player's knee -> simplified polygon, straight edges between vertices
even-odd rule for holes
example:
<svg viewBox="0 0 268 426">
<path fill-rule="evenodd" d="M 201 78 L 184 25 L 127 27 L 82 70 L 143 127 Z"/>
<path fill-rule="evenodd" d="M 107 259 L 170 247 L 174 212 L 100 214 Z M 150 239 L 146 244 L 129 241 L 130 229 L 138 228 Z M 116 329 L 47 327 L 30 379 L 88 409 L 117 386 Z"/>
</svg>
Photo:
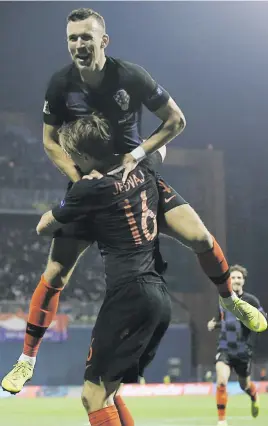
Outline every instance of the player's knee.
<svg viewBox="0 0 268 426">
<path fill-rule="evenodd" d="M 186 204 L 173 209 L 165 214 L 165 225 L 168 229 L 166 233 L 172 237 L 177 239 L 195 252 L 198 253 L 206 252 L 213 247 L 213 240 L 211 235 L 205 226 L 201 219 L 195 211 L 190 205 Z"/>
<path fill-rule="evenodd" d="M 66 266 L 65 266 L 58 262 L 53 261 L 49 261 L 44 273 L 45 277 L 52 287 L 58 288 L 62 288 L 63 287 L 67 284 L 68 280 L 68 272 Z"/>
<path fill-rule="evenodd" d="M 90 413 L 101 409 L 106 407 L 107 405 L 107 400 L 105 387 L 102 385 L 97 385 L 93 383 L 89 382 L 85 382 L 83 388 L 81 396 L 82 403 L 88 414 L 89 413 Z"/>
<path fill-rule="evenodd" d="M 196 226 L 193 230 L 194 231 L 190 242 L 192 250 L 196 253 L 203 253 L 213 248 L 213 240 L 211 235 L 205 226 L 201 223 Z"/>
<path fill-rule="evenodd" d="M 213 240 L 211 235 L 199 216 L 195 211 L 190 205 L 186 205 L 181 207 L 184 209 L 181 213 L 182 217 L 184 217 L 187 219 L 184 219 L 185 235 L 187 238 L 189 247 L 196 253 L 202 253 L 207 251 L 213 247 Z"/>
<path fill-rule="evenodd" d="M 217 379 L 217 386 L 227 386 L 227 379 L 223 376 L 218 376 Z"/>
</svg>

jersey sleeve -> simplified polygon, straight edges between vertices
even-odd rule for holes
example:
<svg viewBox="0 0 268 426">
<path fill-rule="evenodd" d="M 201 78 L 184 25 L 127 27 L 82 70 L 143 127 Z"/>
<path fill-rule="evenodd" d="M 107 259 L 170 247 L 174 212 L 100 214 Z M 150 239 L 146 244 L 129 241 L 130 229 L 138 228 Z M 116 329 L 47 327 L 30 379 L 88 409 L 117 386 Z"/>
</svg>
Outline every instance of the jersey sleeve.
<svg viewBox="0 0 268 426">
<path fill-rule="evenodd" d="M 98 185 L 97 180 L 89 180 L 85 179 L 75 183 L 67 194 L 65 198 L 61 201 L 59 205 L 55 206 L 52 210 L 52 214 L 57 221 L 63 224 L 68 223 L 80 218 L 84 217 L 91 212 L 94 211 L 97 205 L 97 189 Z"/>
<path fill-rule="evenodd" d="M 54 74 L 50 80 L 46 91 L 44 104 L 43 111 L 43 123 L 51 125 L 57 125 L 59 126 L 63 124 L 64 120 L 65 105 L 64 94 L 64 85 L 63 80 L 58 74 Z"/>
<path fill-rule="evenodd" d="M 149 110 L 153 112 L 157 110 L 166 104 L 170 97 L 169 93 L 155 81 L 147 71 L 143 68 L 135 64 L 128 64 L 131 68 L 133 80 L 133 87 L 135 91 L 139 96 L 141 101 Z"/>
</svg>

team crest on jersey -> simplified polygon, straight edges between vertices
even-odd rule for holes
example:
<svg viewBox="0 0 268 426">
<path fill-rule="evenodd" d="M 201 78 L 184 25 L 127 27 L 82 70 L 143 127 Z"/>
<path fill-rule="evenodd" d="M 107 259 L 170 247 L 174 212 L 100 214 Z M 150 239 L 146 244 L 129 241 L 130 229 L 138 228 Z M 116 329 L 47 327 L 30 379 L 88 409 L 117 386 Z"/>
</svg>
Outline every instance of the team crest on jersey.
<svg viewBox="0 0 268 426">
<path fill-rule="evenodd" d="M 44 102 L 43 113 L 49 115 L 50 113 L 49 105 L 48 101 L 46 101 Z"/>
<path fill-rule="evenodd" d="M 128 93 L 123 89 L 119 89 L 114 96 L 114 98 L 117 103 L 123 111 L 127 111 L 129 107 L 130 97 Z"/>
</svg>

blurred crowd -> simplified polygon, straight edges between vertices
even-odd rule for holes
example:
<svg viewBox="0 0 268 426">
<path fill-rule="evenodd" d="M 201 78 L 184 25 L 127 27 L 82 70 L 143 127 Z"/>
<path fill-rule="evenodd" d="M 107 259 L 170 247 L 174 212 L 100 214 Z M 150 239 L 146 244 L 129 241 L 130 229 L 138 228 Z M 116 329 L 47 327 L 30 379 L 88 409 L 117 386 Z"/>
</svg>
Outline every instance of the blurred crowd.
<svg viewBox="0 0 268 426">
<path fill-rule="evenodd" d="M 28 215 L 14 214 L 10 215 L 4 214 L 0 216 L 1 247 L 0 256 L 0 300 L 3 304 L 3 300 L 12 301 L 17 304 L 27 307 L 33 291 L 38 283 L 41 275 L 45 268 L 50 245 L 50 239 L 37 236 L 35 229 L 38 218 L 34 215 Z M 61 312 L 70 312 L 75 304 L 80 305 L 90 306 L 90 302 L 98 308 L 103 298 L 105 290 L 105 282 L 102 262 L 97 248 L 94 244 L 80 261 L 70 281 L 70 283 L 62 293 L 61 300 Z M 85 309 L 84 312 L 90 316 L 95 315 L 97 309 Z M 83 311 L 79 310 L 82 316 Z"/>
<path fill-rule="evenodd" d="M 51 163 L 44 152 L 43 146 L 42 142 L 31 135 L 26 129 L 22 128 L 9 127 L 8 129 L 0 129 L 0 141 L 1 145 L 0 158 L 0 187 L 34 189 L 54 189 L 57 181 L 57 187 L 60 188 L 66 185 L 66 179 Z"/>
</svg>

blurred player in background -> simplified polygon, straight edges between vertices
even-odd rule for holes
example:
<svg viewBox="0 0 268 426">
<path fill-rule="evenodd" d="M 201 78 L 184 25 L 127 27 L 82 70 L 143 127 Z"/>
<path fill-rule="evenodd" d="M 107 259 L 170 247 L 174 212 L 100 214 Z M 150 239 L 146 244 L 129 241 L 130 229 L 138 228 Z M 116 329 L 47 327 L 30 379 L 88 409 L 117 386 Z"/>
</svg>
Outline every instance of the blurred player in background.
<svg viewBox="0 0 268 426">
<path fill-rule="evenodd" d="M 251 413 L 253 417 L 257 417 L 259 413 L 259 400 L 255 384 L 252 382 L 250 377 L 253 353 L 257 337 L 257 333 L 251 331 L 247 328 L 231 313 L 220 306 L 218 316 L 208 322 L 208 330 L 211 331 L 218 328 L 220 329 L 216 358 L 216 365 L 217 387 L 216 395 L 218 414 L 218 426 L 227 426 L 226 415 L 226 409 L 228 397 L 227 392 L 227 385 L 232 369 L 236 372 L 241 389 L 247 393 L 251 400 Z M 230 267 L 232 285 L 233 289 L 239 298 L 246 301 L 264 313 L 259 301 L 256 297 L 249 293 L 244 292 L 244 288 L 245 280 L 248 274 L 246 268 L 237 264 Z"/>
</svg>

